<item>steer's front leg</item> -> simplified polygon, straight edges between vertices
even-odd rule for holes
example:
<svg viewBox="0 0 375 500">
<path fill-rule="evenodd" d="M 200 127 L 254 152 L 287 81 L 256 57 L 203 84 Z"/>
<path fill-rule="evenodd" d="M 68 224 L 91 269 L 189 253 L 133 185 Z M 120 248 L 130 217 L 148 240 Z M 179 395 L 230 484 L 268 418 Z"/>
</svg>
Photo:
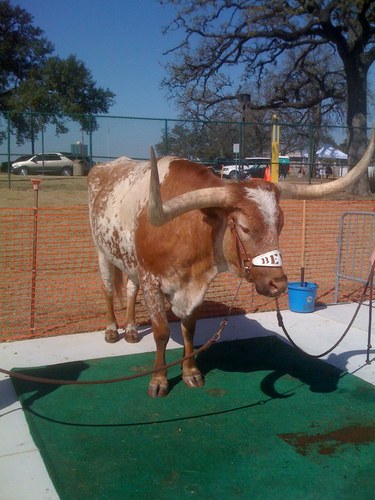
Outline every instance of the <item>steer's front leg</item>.
<svg viewBox="0 0 375 500">
<path fill-rule="evenodd" d="M 157 371 L 153 373 L 149 386 L 148 393 L 150 397 L 162 397 L 168 395 L 167 368 L 162 368 L 166 363 L 165 353 L 170 334 L 167 318 L 164 305 L 164 298 L 157 283 L 151 283 L 152 278 L 148 277 L 142 286 L 146 303 L 150 314 L 154 338 L 156 345 L 156 358 L 154 367 Z"/>
<path fill-rule="evenodd" d="M 149 385 L 148 394 L 152 397 L 162 397 L 168 395 L 169 386 L 167 378 L 167 369 L 165 368 L 159 369 L 166 364 L 166 360 L 165 353 L 170 334 L 168 324 L 167 322 L 156 320 L 158 321 L 152 321 L 153 331 L 156 347 L 156 356 L 154 368 L 159 371 L 154 372 Z"/>
<path fill-rule="evenodd" d="M 197 367 L 195 358 L 193 356 L 183 362 L 182 367 L 182 375 L 184 383 L 189 387 L 193 388 L 196 387 L 202 387 L 204 384 L 204 380 L 199 369 Z M 195 312 L 194 314 L 181 320 L 181 327 L 184 344 L 184 356 L 188 356 L 194 353 L 193 340 L 195 331 L 197 314 Z"/>
</svg>

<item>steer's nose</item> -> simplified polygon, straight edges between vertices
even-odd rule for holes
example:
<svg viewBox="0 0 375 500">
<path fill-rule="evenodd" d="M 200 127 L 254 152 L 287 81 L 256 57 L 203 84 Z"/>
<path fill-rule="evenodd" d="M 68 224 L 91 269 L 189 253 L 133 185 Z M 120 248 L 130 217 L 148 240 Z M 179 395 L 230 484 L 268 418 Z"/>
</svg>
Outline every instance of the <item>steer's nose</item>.
<svg viewBox="0 0 375 500">
<path fill-rule="evenodd" d="M 268 269 L 267 274 L 264 274 L 258 270 L 256 271 L 253 267 L 254 274 L 253 278 L 257 292 L 263 295 L 271 297 L 277 297 L 282 294 L 286 290 L 287 284 L 287 277 L 281 268 L 273 268 L 271 274 Z"/>
<path fill-rule="evenodd" d="M 268 284 L 269 292 L 270 296 L 275 297 L 277 297 L 282 294 L 286 290 L 287 286 L 287 277 L 284 275 L 283 277 L 275 278 L 270 279 Z"/>
</svg>

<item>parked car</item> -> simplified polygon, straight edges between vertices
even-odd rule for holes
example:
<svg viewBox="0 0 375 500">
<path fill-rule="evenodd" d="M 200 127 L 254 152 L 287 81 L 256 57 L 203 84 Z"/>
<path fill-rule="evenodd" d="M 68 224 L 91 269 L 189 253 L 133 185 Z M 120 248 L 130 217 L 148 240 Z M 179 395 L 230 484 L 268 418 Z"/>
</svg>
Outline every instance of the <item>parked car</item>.
<svg viewBox="0 0 375 500">
<path fill-rule="evenodd" d="M 15 161 L 11 166 L 11 172 L 17 175 L 42 174 L 51 175 L 73 176 L 73 170 L 74 162 L 81 161 L 83 165 L 83 173 L 86 174 L 92 165 L 89 158 L 83 157 L 84 158 L 79 158 L 70 153 L 46 153 L 42 154 L 39 154 L 32 156 L 25 160 Z"/>
<path fill-rule="evenodd" d="M 45 153 L 43 154 L 38 154 L 31 157 L 30 159 L 13 163 L 11 167 L 11 172 L 17 175 L 21 175 L 25 176 L 31 174 L 55 174 L 69 176 L 73 175 L 73 162 L 74 160 L 60 153 Z"/>
<path fill-rule="evenodd" d="M 222 167 L 222 169 L 223 177 L 231 179 L 243 179 L 249 176 L 249 166 L 247 165 L 226 165 Z"/>
<path fill-rule="evenodd" d="M 34 155 L 23 155 L 21 156 L 20 156 L 14 160 L 11 160 L 10 163 L 11 166 L 15 163 L 29 160 Z M 5 161 L 1 163 L 1 172 L 7 172 L 8 170 L 8 161 Z"/>
<path fill-rule="evenodd" d="M 268 165 L 264 164 L 252 164 L 254 165 L 250 165 L 247 171 L 247 175 L 248 177 L 251 176 L 251 178 L 264 178 L 265 170 Z"/>
<path fill-rule="evenodd" d="M 79 161 L 82 163 L 84 170 L 84 174 L 87 175 L 89 170 L 97 163 L 93 161 L 92 161 L 89 156 L 84 156 L 76 155 L 72 153 L 68 152 L 63 152 L 60 154 L 64 155 L 73 161 Z"/>
<path fill-rule="evenodd" d="M 234 179 L 241 179 L 259 178 L 263 179 L 265 175 L 266 166 L 270 167 L 270 162 L 266 163 L 255 163 L 251 162 L 249 163 L 245 163 L 242 165 L 228 165 L 223 167 L 223 176 L 227 178 Z M 289 165 L 279 163 L 279 179 L 284 180 L 289 172 Z"/>
</svg>

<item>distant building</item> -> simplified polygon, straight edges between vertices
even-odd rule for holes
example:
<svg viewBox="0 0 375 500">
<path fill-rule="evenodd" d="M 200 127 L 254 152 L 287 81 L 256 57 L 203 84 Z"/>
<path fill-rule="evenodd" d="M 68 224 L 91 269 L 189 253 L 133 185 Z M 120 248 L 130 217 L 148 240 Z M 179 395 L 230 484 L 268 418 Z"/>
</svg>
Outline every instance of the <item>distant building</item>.
<svg viewBox="0 0 375 500">
<path fill-rule="evenodd" d="M 82 156 L 80 157 L 88 156 L 88 146 L 79 141 L 75 142 L 77 143 L 71 144 L 71 153 L 76 156 Z"/>
</svg>

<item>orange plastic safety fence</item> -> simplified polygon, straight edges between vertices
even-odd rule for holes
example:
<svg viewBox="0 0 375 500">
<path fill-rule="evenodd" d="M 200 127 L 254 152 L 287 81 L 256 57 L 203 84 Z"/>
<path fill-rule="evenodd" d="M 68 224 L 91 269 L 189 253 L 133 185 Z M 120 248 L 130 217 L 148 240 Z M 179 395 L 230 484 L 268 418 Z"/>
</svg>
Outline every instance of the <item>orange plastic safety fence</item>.
<svg viewBox="0 0 375 500">
<path fill-rule="evenodd" d="M 9 209 L 0 209 L 0 253 L 1 341 L 102 330 L 105 326 L 105 308 L 96 253 L 91 237 L 87 206 L 78 206 L 69 208 Z M 319 283 L 317 302 L 328 303 L 333 302 L 340 217 L 346 210 L 375 212 L 375 203 L 371 201 L 316 201 L 306 202 L 306 231 L 303 239 L 301 234 L 303 208 L 302 201 L 285 201 L 281 204 L 286 218 L 280 242 L 285 270 L 291 281 L 298 281 L 300 277 L 303 240 L 305 244 L 305 280 Z M 199 317 L 225 315 L 232 300 L 238 281 L 229 272 L 218 276 L 210 286 Z M 232 310 L 233 314 L 247 312 L 274 310 L 274 300 L 257 294 L 252 284 L 244 283 Z M 348 282 L 340 286 L 340 300 L 356 300 L 362 286 Z M 146 324 L 150 321 L 141 292 L 137 304 L 137 320 L 139 324 Z M 124 318 L 124 311 L 118 303 L 116 311 L 120 325 Z M 287 307 L 286 293 L 280 300 L 281 307 Z M 173 314 L 169 312 L 169 318 L 173 320 Z"/>
</svg>

